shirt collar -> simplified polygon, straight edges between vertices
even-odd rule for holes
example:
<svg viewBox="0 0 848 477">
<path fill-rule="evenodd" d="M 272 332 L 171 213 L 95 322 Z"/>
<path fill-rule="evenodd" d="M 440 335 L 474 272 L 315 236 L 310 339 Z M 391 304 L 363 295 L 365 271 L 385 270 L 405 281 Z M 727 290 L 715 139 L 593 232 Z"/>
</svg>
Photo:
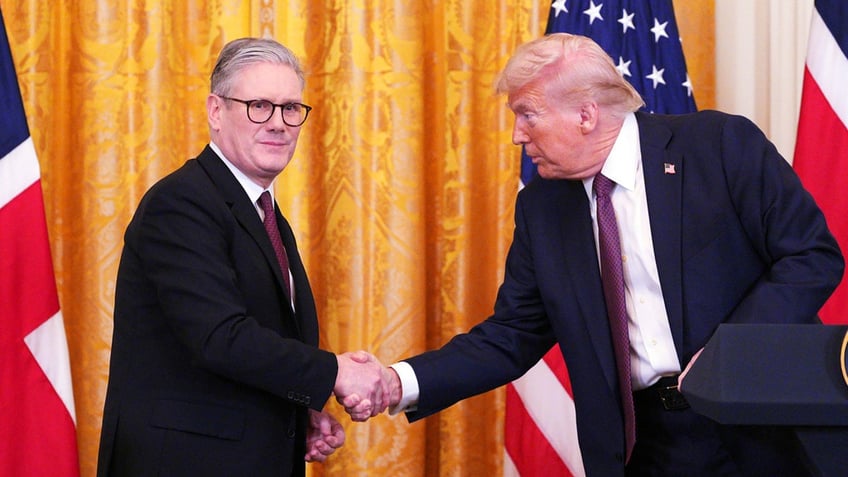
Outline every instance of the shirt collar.
<svg viewBox="0 0 848 477">
<path fill-rule="evenodd" d="M 618 185 L 629 190 L 635 190 L 637 182 L 637 175 L 641 168 L 641 154 L 638 125 L 633 112 L 626 115 L 618 136 L 602 169 L 602 173 Z"/>
<path fill-rule="evenodd" d="M 215 143 L 210 141 L 210 147 L 221 159 L 234 176 L 248 196 L 251 201 L 255 206 L 261 194 L 266 190 L 270 191 L 272 202 L 274 198 L 273 183 L 268 189 L 264 189 L 260 186 L 251 180 L 241 171 L 225 157 L 223 153 Z"/>
</svg>

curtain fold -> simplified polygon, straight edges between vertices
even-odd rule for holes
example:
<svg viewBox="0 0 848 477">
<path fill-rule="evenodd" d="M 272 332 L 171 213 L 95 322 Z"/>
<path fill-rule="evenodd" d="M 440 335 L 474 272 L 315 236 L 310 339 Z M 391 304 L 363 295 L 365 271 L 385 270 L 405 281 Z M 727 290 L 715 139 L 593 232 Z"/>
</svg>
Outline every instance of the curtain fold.
<svg viewBox="0 0 848 477">
<path fill-rule="evenodd" d="M 494 78 L 517 45 L 544 32 L 549 3 L 526 0 L 460 0 L 409 2 L 330 0 L 136 0 L 124 3 L 107 0 L 0 0 L 42 173 L 44 195 L 58 288 L 68 335 L 77 413 L 82 476 L 94 476 L 110 351 L 115 277 L 126 227 L 143 193 L 157 180 L 198 153 L 209 138 L 204 105 L 216 52 L 228 41 L 245 36 L 270 36 L 289 46 L 302 60 L 308 76 L 304 101 L 315 108 L 304 127 L 294 159 L 275 184 L 280 207 L 293 225 L 315 294 L 320 319 L 322 347 L 337 352 L 366 348 L 386 364 L 440 345 L 490 314 L 511 236 L 513 204 L 518 182 L 519 149 L 510 144 L 512 117 L 493 89 Z M 501 389 L 470 399 L 412 426 L 402 417 L 380 416 L 364 424 L 352 423 L 332 398 L 327 407 L 347 429 L 347 444 L 323 465 L 309 465 L 312 476 L 364 476 L 497 475 L 501 474 L 503 395 Z"/>
</svg>

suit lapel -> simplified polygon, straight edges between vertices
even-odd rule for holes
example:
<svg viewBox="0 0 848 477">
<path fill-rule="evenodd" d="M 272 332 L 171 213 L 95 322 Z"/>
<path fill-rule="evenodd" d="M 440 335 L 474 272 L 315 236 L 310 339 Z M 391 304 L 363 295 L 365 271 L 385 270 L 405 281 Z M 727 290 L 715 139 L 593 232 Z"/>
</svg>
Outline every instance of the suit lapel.
<svg viewBox="0 0 848 477">
<path fill-rule="evenodd" d="M 581 284 L 572 291 L 575 296 L 596 354 L 609 388 L 614 391 L 617 386 L 617 373 L 608 320 L 601 282 L 597 251 L 594 241 L 594 234 L 589 205 L 589 201 L 581 181 L 568 181 L 564 182 L 568 195 L 562 201 L 563 206 L 549 208 L 558 211 L 562 247 L 560 249 L 564 255 L 558 262 L 564 264 L 568 278 L 564 283 Z M 572 212 L 562 212 L 571 209 L 571 204 L 578 204 Z M 595 284 L 595 286 L 582 286 L 586 283 Z"/>
<path fill-rule="evenodd" d="M 653 245 L 664 300 L 675 345 L 678 350 L 683 350 L 683 317 L 681 242 L 682 206 L 682 186 L 685 170 L 682 154 L 671 152 L 667 147 L 671 139 L 671 131 L 648 114 L 637 113 L 641 146 L 643 172 L 646 186 L 647 200 Z"/>
<path fill-rule="evenodd" d="M 206 147 L 198 157 L 198 161 L 206 171 L 220 192 L 225 201 L 229 205 L 234 217 L 260 248 L 265 259 L 271 268 L 278 283 L 280 290 L 285 290 L 285 283 L 271 242 L 254 206 L 241 186 L 224 163 L 210 147 Z M 298 333 L 302 335 L 302 327 L 294 315 L 293 317 Z M 290 245 L 285 239 L 285 234 L 281 232 L 283 239 L 288 252 Z M 276 210 L 278 227 L 282 218 L 280 212 Z M 289 298 L 288 291 L 284 291 L 283 299 L 288 302 Z M 284 307 L 291 311 L 291 306 Z"/>
<path fill-rule="evenodd" d="M 298 327 L 304 342 L 318 346 L 318 339 L 317 314 L 311 289 L 305 269 L 297 247 L 293 231 L 287 220 L 281 213 L 278 208 L 275 208 L 282 241 L 286 251 L 293 280 L 293 286 L 295 290 L 295 303 L 297 311 L 295 316 Z"/>
</svg>

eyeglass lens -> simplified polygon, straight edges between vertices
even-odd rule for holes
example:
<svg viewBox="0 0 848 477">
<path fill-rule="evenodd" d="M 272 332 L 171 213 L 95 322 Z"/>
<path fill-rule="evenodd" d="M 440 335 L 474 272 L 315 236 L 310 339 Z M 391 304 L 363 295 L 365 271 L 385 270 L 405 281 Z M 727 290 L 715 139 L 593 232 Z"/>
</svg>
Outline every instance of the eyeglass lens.
<svg viewBox="0 0 848 477">
<path fill-rule="evenodd" d="M 257 123 L 263 123 L 269 120 L 274 113 L 277 106 L 266 100 L 257 100 L 250 103 L 248 107 L 248 115 L 250 120 Z M 289 103 L 278 107 L 282 109 L 283 118 L 285 123 L 290 126 L 299 126 L 305 121 L 307 113 L 307 109 L 302 105 L 298 103 Z"/>
</svg>

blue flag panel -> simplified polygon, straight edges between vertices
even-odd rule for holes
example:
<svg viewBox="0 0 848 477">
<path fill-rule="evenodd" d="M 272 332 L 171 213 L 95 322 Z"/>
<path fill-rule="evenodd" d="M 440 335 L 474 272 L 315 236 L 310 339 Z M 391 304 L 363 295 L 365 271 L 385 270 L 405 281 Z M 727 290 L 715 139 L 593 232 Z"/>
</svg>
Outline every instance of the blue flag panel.
<svg viewBox="0 0 848 477">
<path fill-rule="evenodd" d="M 13 61 L 2 15 L 0 10 L 0 160 L 12 150 L 24 141 L 29 135 L 25 114 Z"/>
</svg>

